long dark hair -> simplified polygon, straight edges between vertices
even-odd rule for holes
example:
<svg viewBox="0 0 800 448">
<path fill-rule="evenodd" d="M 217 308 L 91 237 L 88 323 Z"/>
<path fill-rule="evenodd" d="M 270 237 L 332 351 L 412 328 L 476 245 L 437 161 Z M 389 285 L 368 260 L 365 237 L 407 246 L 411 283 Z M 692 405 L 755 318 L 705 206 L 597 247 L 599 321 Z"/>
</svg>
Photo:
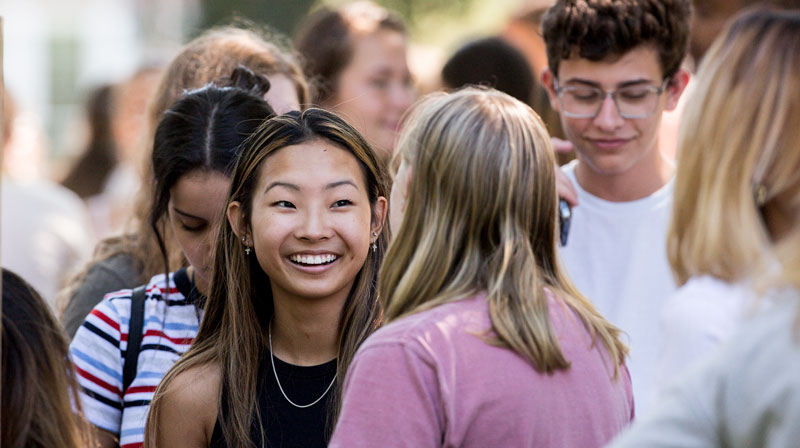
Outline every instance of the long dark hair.
<svg viewBox="0 0 800 448">
<path fill-rule="evenodd" d="M 7 448 L 37 448 L 54 447 L 75 448 L 93 446 L 90 428 L 83 416 L 81 402 L 78 395 L 80 388 L 75 377 L 75 371 L 69 357 L 66 338 L 48 306 L 37 292 L 19 276 L 3 268 L 2 276 L 2 404 L 0 445 Z"/>
<path fill-rule="evenodd" d="M 162 380 L 152 403 L 145 446 L 153 446 L 163 396 L 174 378 L 186 370 L 202 365 L 218 364 L 221 371 L 221 389 L 228 398 L 220 407 L 218 417 L 228 447 L 250 447 L 250 431 L 254 415 L 258 416 L 256 397 L 258 369 L 267 353 L 266 328 L 273 311 L 272 293 L 268 276 L 262 271 L 255 255 L 247 255 L 229 222 L 221 224 L 215 255 L 210 291 L 202 323 L 190 349 Z M 291 112 L 268 120 L 249 140 L 234 173 L 227 203 L 237 201 L 241 206 L 241 218 L 250 225 L 253 195 L 259 180 L 260 168 L 266 158 L 282 148 L 317 139 L 329 142 L 351 153 L 358 161 L 364 176 L 369 202 L 374 206 L 380 196 L 387 197 L 389 189 L 384 164 L 355 129 L 331 112 L 313 108 L 302 112 Z M 388 243 L 388 232 L 383 230 L 376 242 L 376 250 L 370 252 L 354 281 L 353 288 L 344 306 L 339 324 L 337 374 L 329 421 L 329 427 L 335 422 L 341 399 L 341 390 L 347 369 L 358 347 L 379 325 L 382 313 L 377 294 L 377 274 Z"/>
<path fill-rule="evenodd" d="M 154 232 L 164 261 L 165 271 L 168 270 L 168 258 L 163 229 L 170 196 L 170 190 L 180 178 L 189 172 L 198 169 L 214 170 L 230 176 L 243 143 L 258 127 L 267 118 L 274 115 L 274 111 L 262 98 L 269 88 L 269 82 L 265 76 L 253 74 L 250 70 L 239 66 L 231 76 L 232 87 L 219 87 L 214 84 L 189 92 L 165 112 L 155 132 L 152 158 L 154 194 L 149 217 L 150 225 Z"/>
<path fill-rule="evenodd" d="M 105 184 L 117 161 L 116 148 L 112 133 L 111 124 L 113 112 L 112 107 L 113 85 L 103 85 L 92 91 L 86 105 L 87 121 L 89 125 L 89 141 L 85 150 L 61 182 L 62 185 L 71 190 L 84 199 L 101 193 Z"/>
</svg>

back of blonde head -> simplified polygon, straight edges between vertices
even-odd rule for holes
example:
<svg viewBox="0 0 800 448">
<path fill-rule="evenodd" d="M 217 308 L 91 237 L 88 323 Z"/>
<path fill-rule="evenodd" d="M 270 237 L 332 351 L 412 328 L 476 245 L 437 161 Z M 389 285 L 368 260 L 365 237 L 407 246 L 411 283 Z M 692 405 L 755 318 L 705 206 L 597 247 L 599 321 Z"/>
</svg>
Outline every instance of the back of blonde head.
<svg viewBox="0 0 800 448">
<path fill-rule="evenodd" d="M 800 121 L 800 17 L 797 12 L 758 10 L 745 13 L 729 25 L 707 53 L 699 70 L 696 92 L 687 106 L 680 135 L 673 215 L 668 236 L 668 256 L 678 283 L 683 285 L 691 276 L 710 275 L 729 282 L 737 281 L 747 276 L 769 256 L 771 243 L 759 207 L 792 191 L 800 193 L 800 142 L 797 138 Z"/>
<path fill-rule="evenodd" d="M 556 250 L 557 208 L 554 159 L 546 130 L 540 118 L 526 105 L 498 91 L 468 88 L 449 95 L 435 94 L 424 98 L 413 110 L 399 140 L 398 149 L 412 174 L 405 214 L 390 247 L 380 275 L 379 287 L 388 321 L 466 297 L 479 291 L 488 291 L 493 328 L 499 343 L 528 358 L 538 371 L 550 372 L 570 366 L 560 349 L 550 321 L 545 286 L 554 292 L 580 317 L 594 337 L 601 339 L 612 358 L 622 363 L 626 350 L 617 338 L 619 331 L 601 317 L 561 271 Z"/>
</svg>

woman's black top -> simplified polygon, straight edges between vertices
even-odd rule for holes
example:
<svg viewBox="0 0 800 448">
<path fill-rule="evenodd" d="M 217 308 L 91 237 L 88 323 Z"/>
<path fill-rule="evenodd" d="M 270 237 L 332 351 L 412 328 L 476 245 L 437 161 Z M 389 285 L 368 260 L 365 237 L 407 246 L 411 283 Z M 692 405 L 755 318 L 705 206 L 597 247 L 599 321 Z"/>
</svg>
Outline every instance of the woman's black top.
<svg viewBox="0 0 800 448">
<path fill-rule="evenodd" d="M 268 354 L 259 369 L 259 380 L 257 388 L 257 404 L 260 414 L 266 441 L 262 441 L 260 432 L 254 418 L 251 437 L 256 447 L 286 448 L 301 447 L 305 448 L 326 447 L 330 434 L 328 426 L 329 405 L 335 386 L 331 388 L 319 402 L 308 408 L 298 408 L 289 403 L 278 388 Z M 326 390 L 336 374 L 336 360 L 316 366 L 304 367 L 288 364 L 275 357 L 275 369 L 285 393 L 296 404 L 305 405 L 314 401 Z M 211 439 L 210 448 L 222 448 L 226 447 L 218 417 Z M 221 400 L 227 400 L 224 389 Z"/>
</svg>

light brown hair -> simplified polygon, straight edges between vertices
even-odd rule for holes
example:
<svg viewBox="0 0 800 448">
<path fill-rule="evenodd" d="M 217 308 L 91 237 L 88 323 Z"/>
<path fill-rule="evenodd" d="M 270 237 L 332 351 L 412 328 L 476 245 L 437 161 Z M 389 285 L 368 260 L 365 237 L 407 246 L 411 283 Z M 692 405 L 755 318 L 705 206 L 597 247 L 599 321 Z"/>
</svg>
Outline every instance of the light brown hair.
<svg viewBox="0 0 800 448">
<path fill-rule="evenodd" d="M 88 422 L 84 419 L 79 394 L 80 387 L 75 377 L 75 371 L 69 357 L 66 339 L 48 306 L 35 290 L 14 272 L 2 269 L 2 364 L 2 402 L 0 447 L 9 448 L 80 448 L 92 446 L 93 438 Z"/>
<path fill-rule="evenodd" d="M 569 368 L 570 364 L 561 351 L 550 321 L 548 299 L 544 288 L 549 289 L 581 319 L 593 338 L 603 344 L 613 362 L 615 375 L 627 352 L 618 337 L 620 331 L 604 319 L 573 285 L 561 268 L 556 246 L 557 202 L 554 161 L 548 135 L 541 121 L 530 107 L 498 91 L 468 88 L 449 95 L 435 94 L 427 96 L 412 111 L 398 142 L 399 153 L 412 173 L 403 220 L 389 248 L 379 279 L 379 288 L 387 322 L 483 291 L 488 293 L 492 327 L 499 345 L 507 347 L 530 361 L 535 370 L 548 373 Z"/>
</svg>

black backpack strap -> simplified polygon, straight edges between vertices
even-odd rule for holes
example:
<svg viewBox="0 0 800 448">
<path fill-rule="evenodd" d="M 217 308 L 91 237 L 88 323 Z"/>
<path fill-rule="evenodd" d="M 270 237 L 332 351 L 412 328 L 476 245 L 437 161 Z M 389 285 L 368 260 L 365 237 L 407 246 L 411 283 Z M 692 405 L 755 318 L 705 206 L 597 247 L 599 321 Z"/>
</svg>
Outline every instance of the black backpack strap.
<svg viewBox="0 0 800 448">
<path fill-rule="evenodd" d="M 137 372 L 138 357 L 140 349 L 143 332 L 144 320 L 144 309 L 146 294 L 146 285 L 142 285 L 133 290 L 131 302 L 131 314 L 129 322 L 129 331 L 123 369 L 123 387 L 122 391 L 123 395 L 130 385 L 135 377 Z"/>
</svg>

